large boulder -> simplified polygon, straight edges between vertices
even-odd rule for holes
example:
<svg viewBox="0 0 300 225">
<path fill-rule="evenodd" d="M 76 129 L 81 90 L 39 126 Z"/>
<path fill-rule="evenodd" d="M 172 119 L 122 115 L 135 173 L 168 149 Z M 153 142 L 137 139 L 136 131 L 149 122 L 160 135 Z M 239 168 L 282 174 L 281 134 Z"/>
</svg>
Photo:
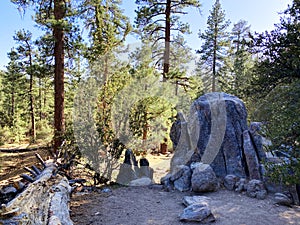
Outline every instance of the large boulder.
<svg viewBox="0 0 300 225">
<path fill-rule="evenodd" d="M 208 93 L 197 99 L 193 104 L 191 108 L 191 113 L 193 124 L 190 125 L 191 129 L 190 133 L 197 136 L 191 138 L 196 142 L 196 154 L 198 158 L 197 160 L 210 164 L 218 177 L 224 177 L 228 174 L 233 174 L 242 177 L 246 176 L 245 171 L 245 162 L 243 159 L 243 132 L 248 129 L 247 122 L 247 112 L 244 103 L 237 97 L 223 93 Z"/>
<path fill-rule="evenodd" d="M 190 165 L 194 162 L 201 162 L 205 164 L 209 164 L 213 169 L 217 177 L 222 178 L 229 174 L 235 175 L 240 178 L 262 179 L 260 163 L 265 157 L 262 147 L 262 140 L 258 133 L 260 123 L 255 123 L 251 124 L 251 129 L 248 129 L 247 120 L 247 111 L 243 102 L 238 97 L 223 93 L 208 93 L 195 100 L 191 107 L 190 114 L 187 122 L 180 117 L 173 125 L 173 129 L 170 135 L 176 149 L 173 162 L 181 161 L 177 163 Z M 184 157 L 177 156 L 188 155 L 189 161 Z M 190 157 L 191 149 L 193 153 Z"/>
</svg>

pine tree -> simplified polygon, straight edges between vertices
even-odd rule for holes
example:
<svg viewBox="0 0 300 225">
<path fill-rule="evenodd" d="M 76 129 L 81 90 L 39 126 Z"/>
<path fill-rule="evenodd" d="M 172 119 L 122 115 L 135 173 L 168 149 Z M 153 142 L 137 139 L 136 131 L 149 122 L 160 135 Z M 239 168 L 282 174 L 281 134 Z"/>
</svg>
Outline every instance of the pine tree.
<svg viewBox="0 0 300 225">
<path fill-rule="evenodd" d="M 170 47 L 173 42 L 176 41 L 174 37 L 179 33 L 184 34 L 189 33 L 189 25 L 180 21 L 179 15 L 188 13 L 184 11 L 185 8 L 193 6 L 194 7 L 200 7 L 200 4 L 198 0 L 188 0 L 184 1 L 170 0 L 136 0 L 136 4 L 140 7 L 136 10 L 137 15 L 135 23 L 142 36 L 142 39 L 146 39 L 151 41 L 154 43 L 153 49 L 161 49 L 156 45 L 159 45 L 162 40 L 163 42 L 162 52 L 159 51 L 154 54 L 158 57 L 158 61 L 163 63 L 163 71 L 162 73 L 164 82 L 168 78 L 170 70 L 170 59 L 171 51 Z"/>
<path fill-rule="evenodd" d="M 228 50 L 227 55 L 224 59 L 224 63 L 218 73 L 223 75 L 219 80 L 222 91 L 224 91 L 237 96 L 241 98 L 245 101 L 245 94 L 250 85 L 253 74 L 252 69 L 254 65 L 254 59 L 253 55 L 249 52 L 250 34 L 250 26 L 248 26 L 246 21 L 240 20 L 234 25 L 230 34 L 230 46 Z"/>
<path fill-rule="evenodd" d="M 12 0 L 10 1 L 19 6 L 24 10 L 29 6 L 33 6 L 36 10 L 36 21 L 42 26 L 50 28 L 53 32 L 54 46 L 54 64 L 55 62 L 54 71 L 54 89 L 55 95 L 54 118 L 54 128 L 55 132 L 54 143 L 54 150 L 57 151 L 63 140 L 63 136 L 65 129 L 64 104 L 64 78 L 65 56 L 65 32 L 68 27 L 68 23 L 66 19 L 67 13 L 71 12 L 70 11 L 70 6 L 69 2 L 63 0 L 45 1 L 39 1 L 31 0 L 27 1 L 23 0 Z"/>
<path fill-rule="evenodd" d="M 280 24 L 277 24 L 276 29 L 270 32 L 266 32 L 253 37 L 254 53 L 258 53 L 259 59 L 257 66 L 257 72 L 259 75 L 253 84 L 257 87 L 253 92 L 268 93 L 279 84 L 289 83 L 300 78 L 300 47 L 299 33 L 300 27 L 299 17 L 300 11 L 300 0 L 294 0 L 292 5 L 284 13 L 284 17 L 281 18 Z"/>
<path fill-rule="evenodd" d="M 269 175 L 277 181 L 287 184 L 296 184 L 299 191 L 300 163 L 300 116 L 299 118 L 300 96 L 300 38 L 300 22 L 299 18 L 300 12 L 300 0 L 294 0 L 292 5 L 285 11 L 280 23 L 276 25 L 276 28 L 270 32 L 266 32 L 257 36 L 253 37 L 254 45 L 259 56 L 258 62 L 255 66 L 256 78 L 253 82 L 252 90 L 258 106 L 257 114 L 255 119 L 266 122 L 265 134 L 272 140 L 272 145 L 268 150 L 284 153 L 288 159 L 284 160 L 282 164 L 275 164 L 267 165 L 269 169 Z"/>
<path fill-rule="evenodd" d="M 80 7 L 80 11 L 85 25 L 89 30 L 89 36 L 91 40 L 90 46 L 88 47 L 87 58 L 92 62 L 99 59 L 99 57 L 109 53 L 123 44 L 127 36 L 131 31 L 132 28 L 128 17 L 123 14 L 123 11 L 120 7 L 122 0 L 92 0 L 85 0 Z"/>
<path fill-rule="evenodd" d="M 14 37 L 14 39 L 19 45 L 17 49 L 19 56 L 20 63 L 22 63 L 22 66 L 23 72 L 29 76 L 29 92 L 28 90 L 29 100 L 30 116 L 31 124 L 29 132 L 31 139 L 30 141 L 35 144 L 36 138 L 35 113 L 34 92 L 34 79 L 35 67 L 34 62 L 35 58 L 34 49 L 32 38 L 32 33 L 28 31 L 22 30 L 18 31 Z"/>
<path fill-rule="evenodd" d="M 4 114 L 8 115 L 7 116 L 8 122 L 7 120 L 6 126 L 13 127 L 15 126 L 18 108 L 20 98 L 23 98 L 24 94 L 25 78 L 24 73 L 22 73 L 22 65 L 18 62 L 19 58 L 18 52 L 13 49 L 8 53 L 8 56 L 10 60 L 7 67 L 6 66 L 7 71 L 3 74 L 3 88 L 2 90 L 5 95 Z"/>
<path fill-rule="evenodd" d="M 196 51 L 201 55 L 201 60 L 211 68 L 212 76 L 212 92 L 216 91 L 216 85 L 217 73 L 221 66 L 223 62 L 229 42 L 228 41 L 228 35 L 227 29 L 231 21 L 226 20 L 225 13 L 221 7 L 220 1 L 216 0 L 215 4 L 214 4 L 207 21 L 207 29 L 204 33 L 199 32 L 199 38 L 203 40 L 204 42 L 200 50 Z"/>
</svg>

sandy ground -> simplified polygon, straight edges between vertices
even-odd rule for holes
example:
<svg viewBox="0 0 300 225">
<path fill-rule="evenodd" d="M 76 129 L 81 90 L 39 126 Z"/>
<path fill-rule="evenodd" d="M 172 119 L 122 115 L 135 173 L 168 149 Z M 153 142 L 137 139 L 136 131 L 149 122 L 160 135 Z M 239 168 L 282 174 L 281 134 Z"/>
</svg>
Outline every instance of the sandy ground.
<svg viewBox="0 0 300 225">
<path fill-rule="evenodd" d="M 100 193 L 94 192 L 89 194 L 81 195 L 76 194 L 72 197 L 71 210 L 71 218 L 75 225 L 91 224 L 96 225 L 165 225 L 196 224 L 194 223 L 180 222 L 178 216 L 183 210 L 182 198 L 186 195 L 195 195 L 195 193 L 182 193 L 177 191 L 171 192 L 165 192 L 155 187 L 120 187 L 122 188 L 113 189 L 111 193 Z M 291 208 L 275 205 L 271 194 L 266 200 L 259 200 L 250 198 L 242 194 L 238 194 L 234 192 L 225 190 L 220 190 L 217 192 L 204 194 L 210 198 L 210 207 L 216 218 L 214 224 L 219 225 L 273 225 L 300 224 L 300 207 L 295 207 Z"/>
<path fill-rule="evenodd" d="M 71 199 L 71 217 L 75 225 L 84 225 L 88 224 L 99 225 L 162 225 L 196 224 L 194 223 L 180 222 L 178 215 L 181 214 L 184 208 L 182 201 L 183 196 L 188 195 L 200 195 L 196 193 L 188 192 L 183 193 L 177 191 L 167 192 L 163 191 L 159 185 L 145 187 L 112 187 L 110 193 L 101 193 L 101 191 L 92 192 L 87 194 L 79 193 L 74 193 Z M 252 199 L 244 195 L 222 189 L 217 192 L 202 194 L 210 198 L 210 207 L 216 218 L 215 225 L 273 225 L 300 224 L 300 207 L 296 206 L 292 208 L 280 206 L 274 204 L 274 196 L 269 194 L 267 199 L 263 200 Z M 154 176 L 155 182 L 159 182 L 160 178 L 168 172 L 171 156 L 162 155 L 164 156 L 151 156 L 147 157 L 155 171 Z"/>
</svg>

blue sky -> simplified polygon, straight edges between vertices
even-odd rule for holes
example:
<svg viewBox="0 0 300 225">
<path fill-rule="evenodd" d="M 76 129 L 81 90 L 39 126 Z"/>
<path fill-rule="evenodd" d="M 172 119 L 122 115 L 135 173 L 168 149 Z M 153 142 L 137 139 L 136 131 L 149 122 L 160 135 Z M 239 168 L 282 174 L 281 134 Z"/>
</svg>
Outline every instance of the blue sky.
<svg viewBox="0 0 300 225">
<path fill-rule="evenodd" d="M 225 11 L 227 18 L 232 22 L 231 26 L 241 19 L 248 21 L 252 31 L 263 32 L 266 30 L 271 30 L 274 28 L 274 24 L 279 22 L 280 15 L 277 14 L 286 9 L 288 4 L 292 4 L 292 0 L 253 0 L 249 1 L 235 0 L 221 0 L 222 7 Z M 27 12 L 23 18 L 18 11 L 16 6 L 11 3 L 10 0 L 1 0 L 0 7 L 0 69 L 4 69 L 4 66 L 8 64 L 7 53 L 15 44 L 13 37 L 16 31 L 20 29 L 30 30 L 33 34 L 33 38 L 37 38 L 41 33 L 34 25 L 31 18 L 30 11 Z M 194 49 L 198 49 L 201 44 L 198 38 L 199 28 L 203 31 L 206 29 L 206 21 L 213 4 L 216 1 L 206 1 L 202 1 L 202 15 L 199 14 L 198 10 L 194 9 L 188 9 L 188 15 L 183 16 L 182 19 L 190 24 L 192 34 L 186 37 L 188 44 Z M 123 6 L 126 14 L 131 18 L 132 23 L 134 20 L 135 0 L 123 0 Z M 133 37 L 128 39 L 129 43 L 138 42 Z"/>
</svg>

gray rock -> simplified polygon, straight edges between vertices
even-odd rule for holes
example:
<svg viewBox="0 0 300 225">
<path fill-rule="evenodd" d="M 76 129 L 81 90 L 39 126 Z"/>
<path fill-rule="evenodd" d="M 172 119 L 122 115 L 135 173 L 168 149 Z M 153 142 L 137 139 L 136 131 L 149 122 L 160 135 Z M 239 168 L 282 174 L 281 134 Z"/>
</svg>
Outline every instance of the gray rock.
<svg viewBox="0 0 300 225">
<path fill-rule="evenodd" d="M 262 200 L 266 198 L 267 196 L 267 191 L 265 190 L 259 190 L 261 191 L 257 191 L 256 196 L 256 198 Z"/>
<path fill-rule="evenodd" d="M 148 185 L 152 184 L 152 180 L 148 177 L 143 177 L 138 179 L 132 180 L 129 184 L 129 186 L 150 186 Z"/>
<path fill-rule="evenodd" d="M 194 222 L 209 223 L 215 221 L 215 218 L 211 211 L 208 207 L 201 204 L 193 204 L 184 209 L 183 213 L 180 216 L 180 220 L 183 221 L 190 222 Z"/>
<path fill-rule="evenodd" d="M 138 177 L 134 168 L 134 166 L 124 163 L 120 165 L 120 167 L 119 172 L 117 177 L 116 182 L 123 185 L 127 185 L 133 180 L 138 179 Z"/>
<path fill-rule="evenodd" d="M 105 188 L 100 191 L 103 193 L 111 193 L 113 191 L 109 188 Z"/>
<path fill-rule="evenodd" d="M 257 153 L 259 161 L 263 161 L 266 160 L 266 154 L 264 150 L 263 149 L 263 137 L 258 133 L 261 129 L 262 123 L 260 122 L 251 122 L 250 125 L 249 129 L 251 137 Z"/>
<path fill-rule="evenodd" d="M 196 192 L 207 192 L 216 191 L 218 188 L 218 181 L 216 176 L 213 170 L 210 165 L 205 164 L 201 163 L 193 170 L 191 182 L 192 190 Z"/>
<path fill-rule="evenodd" d="M 139 177 L 149 177 L 152 181 L 153 179 L 153 173 L 154 173 L 153 169 L 149 166 L 149 161 L 145 158 L 143 158 L 139 160 L 139 167 L 140 165 L 139 170 Z"/>
<path fill-rule="evenodd" d="M 183 200 L 183 204 L 186 206 L 189 206 L 195 204 L 200 204 L 204 206 L 208 206 L 208 201 L 211 199 L 205 196 L 184 196 Z"/>
<path fill-rule="evenodd" d="M 236 176 L 231 174 L 229 175 L 227 175 L 224 179 L 224 185 L 226 189 L 230 190 L 234 190 L 236 188 L 236 184 L 239 180 L 240 179 Z"/>
<path fill-rule="evenodd" d="M 247 196 L 254 198 L 263 199 L 265 199 L 267 195 L 267 191 L 266 190 L 263 182 L 259 180 L 253 179 L 252 181 L 251 179 L 247 185 Z"/>
<path fill-rule="evenodd" d="M 191 178 L 192 174 L 191 169 L 187 166 L 181 166 L 180 170 L 175 174 L 176 175 L 171 176 L 170 180 L 173 181 L 174 188 L 180 191 L 186 191 L 190 190 L 191 186 Z"/>
<path fill-rule="evenodd" d="M 240 193 L 241 192 L 245 191 L 247 186 L 247 180 L 243 178 L 242 178 L 236 183 L 236 187 L 235 191 Z"/>
<path fill-rule="evenodd" d="M 247 167 L 248 165 L 249 175 L 250 179 L 255 179 L 260 180 L 261 178 L 259 161 L 254 147 L 248 130 L 247 130 L 243 132 L 243 146 L 244 154 L 246 159 Z"/>
<path fill-rule="evenodd" d="M 275 202 L 280 205 L 288 206 L 290 207 L 293 203 L 293 199 L 291 195 L 290 194 L 276 193 L 275 194 Z"/>
<path fill-rule="evenodd" d="M 204 152 L 213 152 L 212 157 L 213 160 L 210 164 L 218 177 L 224 178 L 227 174 L 233 174 L 240 177 L 245 177 L 246 173 L 245 172 L 242 154 L 243 150 L 242 132 L 248 129 L 247 124 L 247 112 L 244 104 L 241 100 L 234 96 L 223 93 L 208 93 L 197 99 L 193 104 L 191 108 L 191 115 L 193 123 L 198 123 L 196 124 L 191 124 L 191 129 L 190 133 L 198 137 L 191 137 L 192 142 L 196 141 L 197 152 L 196 153 L 199 157 L 198 161 L 203 160 Z M 195 160 L 197 156 L 192 159 Z M 215 157 L 215 151 L 217 152 Z"/>
<path fill-rule="evenodd" d="M 181 165 L 185 165 L 190 159 L 194 151 L 192 150 L 190 142 L 190 137 L 188 129 L 188 124 L 185 119 L 182 113 L 178 113 L 176 117 L 176 120 L 172 125 L 170 132 L 170 139 L 172 140 L 173 144 L 173 148 L 174 154 L 171 160 L 170 170 L 172 174 L 177 172 L 177 167 Z"/>
<path fill-rule="evenodd" d="M 163 187 L 164 190 L 166 191 L 170 191 L 174 188 L 173 187 L 172 183 L 170 179 L 172 175 L 169 173 L 167 175 L 161 178 L 160 182 Z"/>
<path fill-rule="evenodd" d="M 134 154 L 131 149 L 127 149 L 125 153 L 125 157 L 124 162 L 125 164 L 132 165 L 137 167 L 138 165 L 136 158 Z"/>
</svg>

